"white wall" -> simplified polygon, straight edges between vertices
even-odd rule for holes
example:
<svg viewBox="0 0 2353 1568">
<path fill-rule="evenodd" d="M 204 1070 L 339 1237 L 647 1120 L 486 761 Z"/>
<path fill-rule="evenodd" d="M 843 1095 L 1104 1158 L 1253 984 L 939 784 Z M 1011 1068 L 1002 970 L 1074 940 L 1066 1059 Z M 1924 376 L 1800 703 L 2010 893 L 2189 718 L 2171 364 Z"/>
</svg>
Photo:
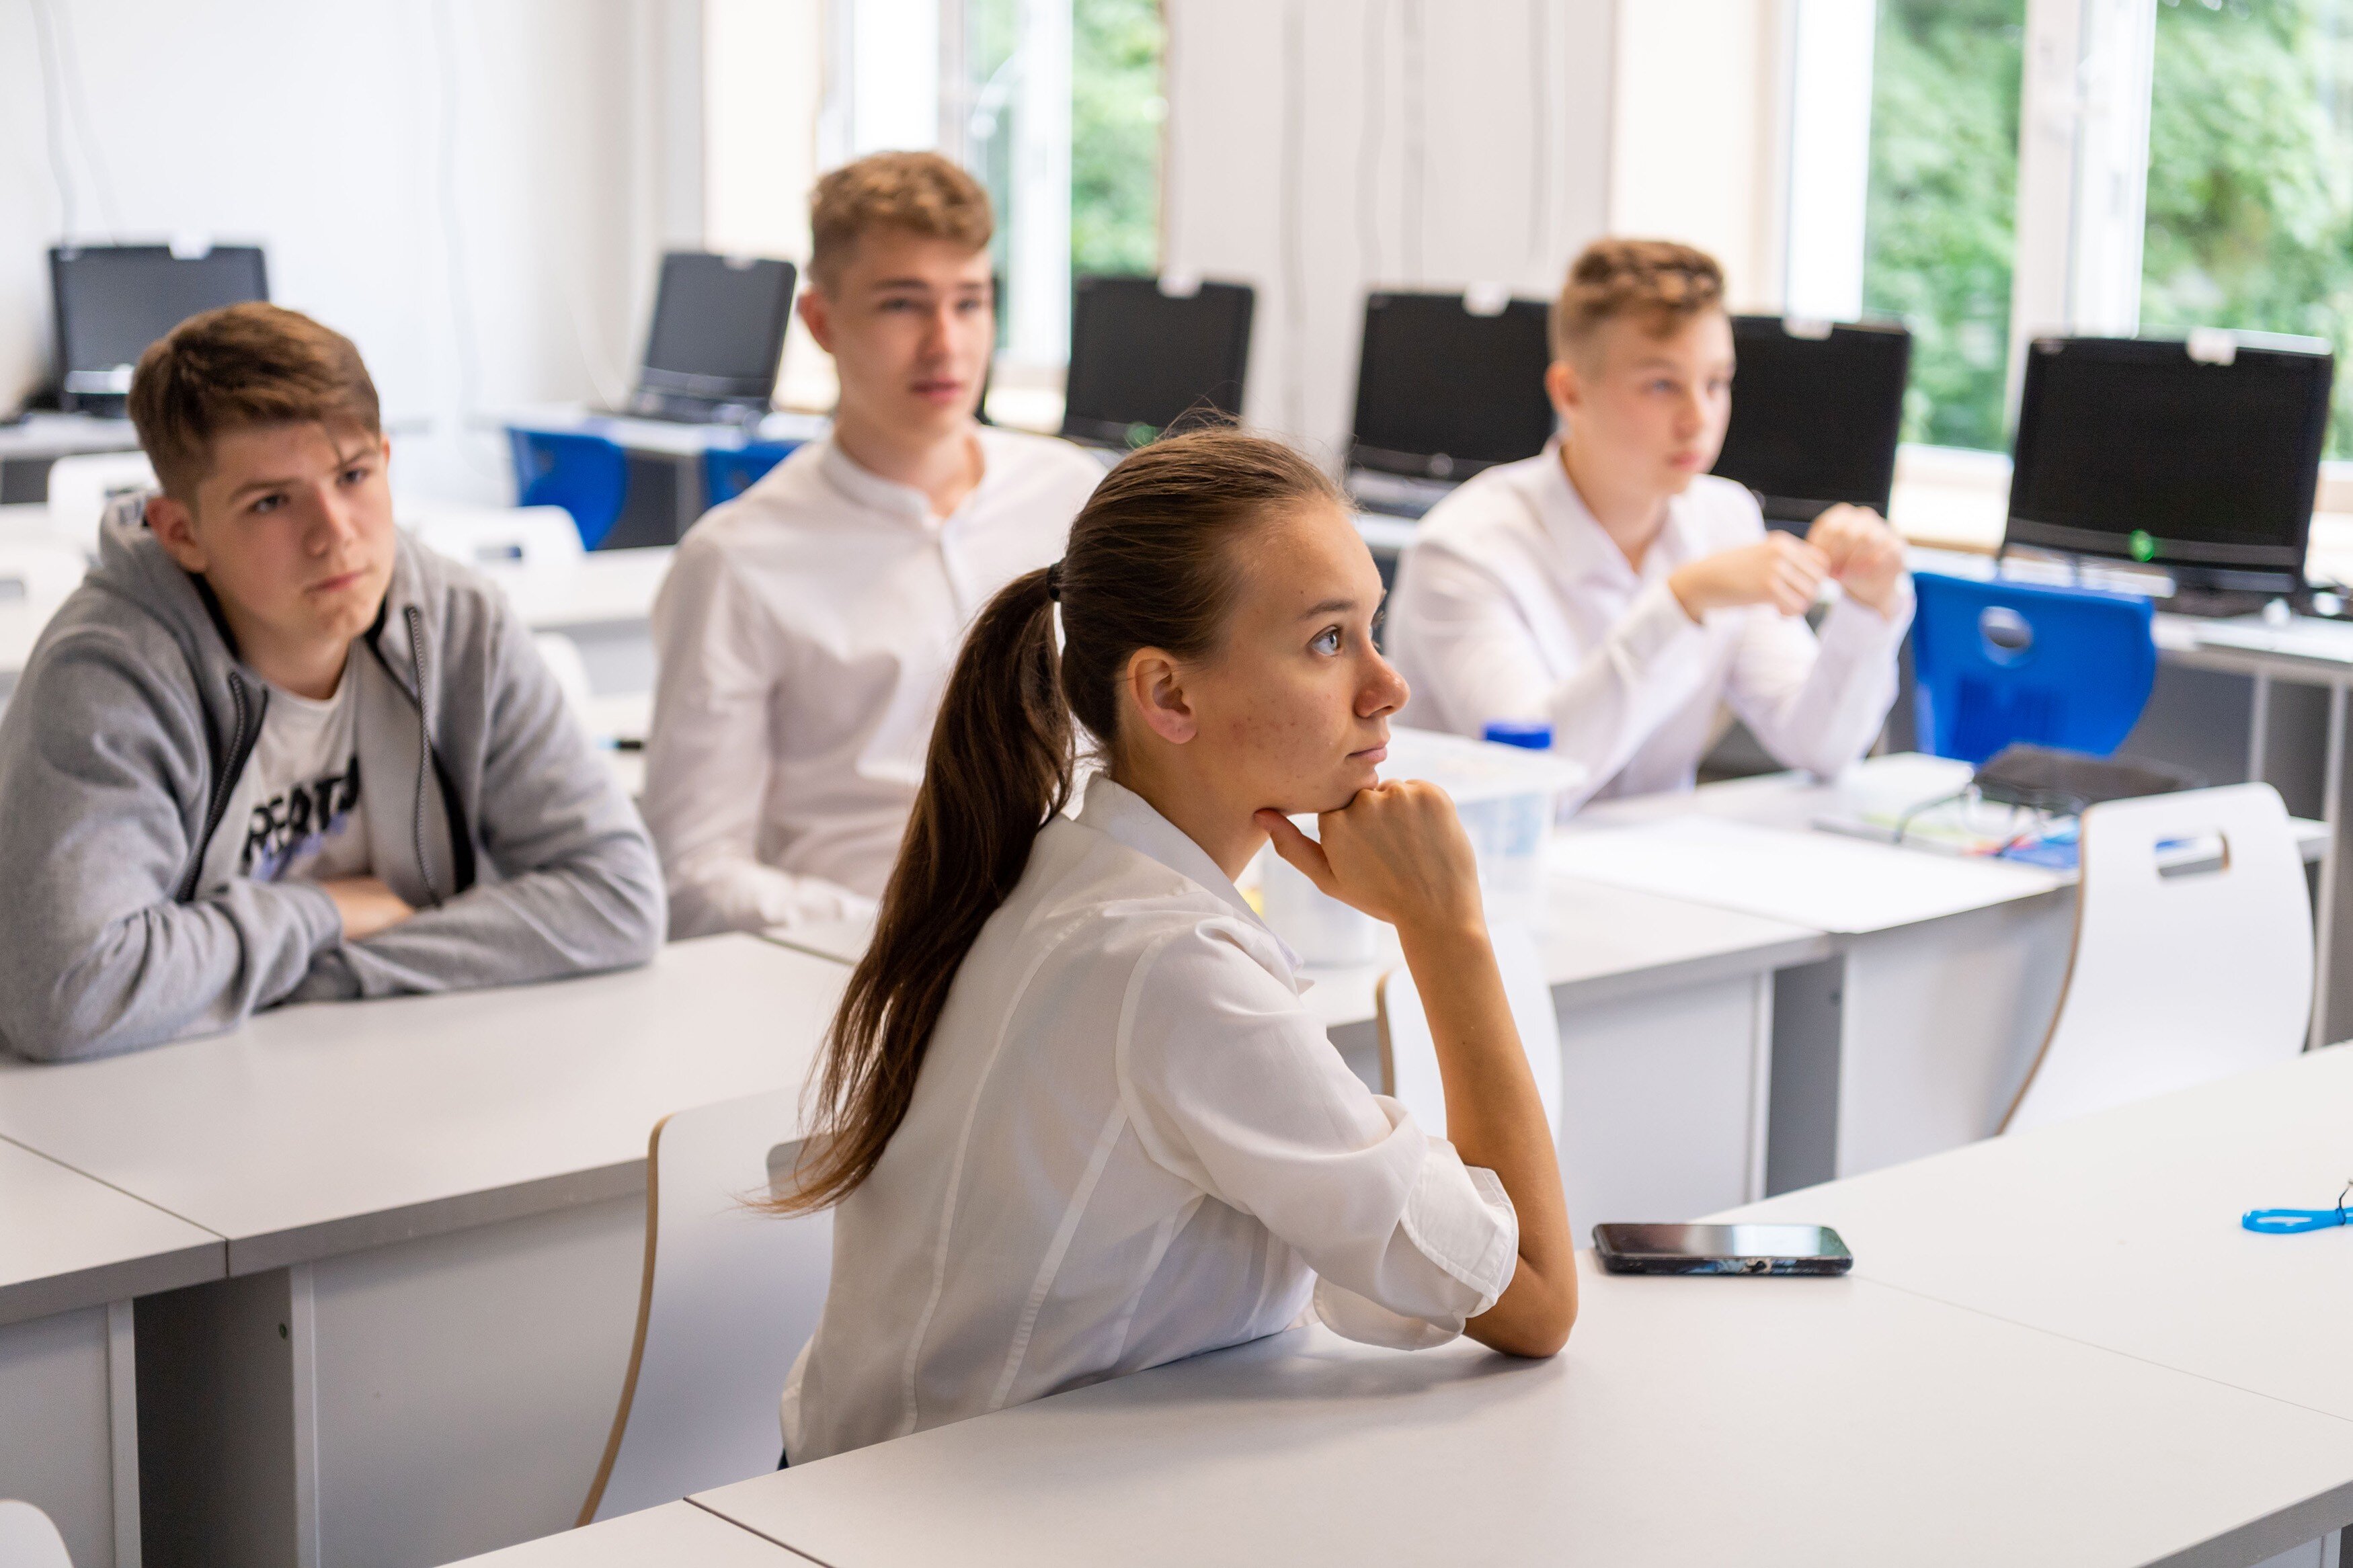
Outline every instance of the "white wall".
<svg viewBox="0 0 2353 1568">
<path fill-rule="evenodd" d="M 1568 258 L 1608 222 L 1613 15 L 1610 0 L 1169 0 L 1169 137 L 1165 187 L 1165 263 L 1171 269 L 1252 282 L 1260 289 L 1246 415 L 1333 458 L 1349 428 L 1364 291 L 1375 285 L 1455 288 L 1481 281 L 1549 299 Z"/>
<path fill-rule="evenodd" d="M 87 114 L 72 154 L 82 240 L 149 240 L 188 230 L 268 246 L 273 297 L 352 335 L 366 356 L 390 420 L 428 428 L 396 440 L 396 481 L 409 491 L 499 498 L 512 484 L 497 437 L 468 432 L 470 417 L 528 401 L 618 395 L 636 359 L 659 241 L 699 239 L 698 15 L 693 0 L 402 0 L 330 5 L 312 0 L 39 0 L 69 26 Z M 45 248 L 59 236 L 60 203 L 46 153 L 43 81 L 30 5 L 0 5 L 0 403 L 14 405 L 47 374 L 49 330 Z"/>
</svg>

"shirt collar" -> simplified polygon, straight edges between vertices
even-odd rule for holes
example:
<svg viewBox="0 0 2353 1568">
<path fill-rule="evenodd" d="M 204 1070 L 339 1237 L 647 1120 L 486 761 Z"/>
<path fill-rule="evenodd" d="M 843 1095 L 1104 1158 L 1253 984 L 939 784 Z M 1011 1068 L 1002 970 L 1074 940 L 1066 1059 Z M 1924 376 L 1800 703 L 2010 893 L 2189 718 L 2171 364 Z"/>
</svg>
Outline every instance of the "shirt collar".
<svg viewBox="0 0 2353 1568">
<path fill-rule="evenodd" d="M 982 458 L 982 478 L 949 519 L 937 519 L 933 514 L 929 498 L 918 489 L 882 478 L 856 462 L 829 434 L 823 441 L 817 460 L 827 481 L 854 502 L 929 530 L 942 526 L 970 510 L 998 466 L 989 444 L 976 427 L 970 435 L 979 447 Z"/>
<path fill-rule="evenodd" d="M 1207 889 L 1273 942 L 1296 984 L 1301 958 L 1268 927 L 1233 883 L 1198 845 L 1141 796 L 1118 784 L 1103 773 L 1088 780 L 1085 800 L 1076 820 Z"/>
<path fill-rule="evenodd" d="M 1533 463 L 1526 491 L 1550 541 L 1570 560 L 1579 574 L 1607 577 L 1631 585 L 1661 578 L 1690 559 L 1693 553 L 1687 536 L 1686 515 L 1688 492 L 1669 499 L 1666 521 L 1646 554 L 1639 573 L 1595 518 L 1570 480 L 1561 455 L 1561 437 L 1555 436 Z"/>
</svg>

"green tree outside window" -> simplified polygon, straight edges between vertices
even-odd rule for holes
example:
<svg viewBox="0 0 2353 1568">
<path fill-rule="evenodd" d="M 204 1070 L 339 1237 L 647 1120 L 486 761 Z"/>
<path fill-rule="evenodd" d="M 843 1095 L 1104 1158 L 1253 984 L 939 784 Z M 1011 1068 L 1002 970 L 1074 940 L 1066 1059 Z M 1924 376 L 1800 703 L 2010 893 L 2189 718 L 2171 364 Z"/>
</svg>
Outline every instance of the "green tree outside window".
<svg viewBox="0 0 2353 1568">
<path fill-rule="evenodd" d="M 2164 0 L 2157 16 L 2141 319 L 2145 332 L 2207 326 L 2308 334 L 2330 341 L 2339 358 L 2327 455 L 2353 456 L 2353 395 L 2343 362 L 2353 331 L 2353 10 L 2347 0 Z"/>
<path fill-rule="evenodd" d="M 1874 54 L 1864 286 L 1865 310 L 1904 319 L 1915 335 L 1902 434 L 1907 441 L 1991 449 L 2006 448 L 2005 400 L 2025 0 L 1881 0 Z"/>
</svg>

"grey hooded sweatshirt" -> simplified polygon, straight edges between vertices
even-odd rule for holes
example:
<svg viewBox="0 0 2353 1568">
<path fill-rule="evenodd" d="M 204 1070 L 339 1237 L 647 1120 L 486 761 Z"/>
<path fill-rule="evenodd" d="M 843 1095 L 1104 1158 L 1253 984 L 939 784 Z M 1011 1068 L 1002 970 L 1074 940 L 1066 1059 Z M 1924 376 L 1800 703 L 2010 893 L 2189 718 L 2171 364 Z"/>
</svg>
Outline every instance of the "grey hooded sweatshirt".
<svg viewBox="0 0 2353 1568">
<path fill-rule="evenodd" d="M 529 634 L 500 595 L 474 574 L 401 537 L 382 614 L 355 645 L 345 678 L 358 680 L 358 743 L 372 871 L 418 912 L 365 940 L 346 942 L 330 896 L 305 881 L 205 880 L 207 845 L 241 826 L 221 822 L 260 732 L 269 690 L 232 648 L 206 590 L 145 530 L 142 498 L 112 510 L 101 531 L 100 562 L 45 628 L 0 720 L 0 1041 L 21 1056 L 54 1061 L 95 1056 L 234 1026 L 253 1010 L 288 1000 L 385 995 L 533 981 L 642 963 L 653 956 L 667 925 L 661 870 L 636 811 L 570 715 Z"/>
</svg>

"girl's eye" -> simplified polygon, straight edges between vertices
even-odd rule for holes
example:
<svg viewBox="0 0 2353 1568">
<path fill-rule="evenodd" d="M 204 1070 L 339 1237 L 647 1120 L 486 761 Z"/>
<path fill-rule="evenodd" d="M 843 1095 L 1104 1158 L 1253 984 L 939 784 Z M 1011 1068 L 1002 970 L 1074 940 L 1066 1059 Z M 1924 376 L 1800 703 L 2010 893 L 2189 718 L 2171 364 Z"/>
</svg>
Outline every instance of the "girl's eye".
<svg viewBox="0 0 2353 1568">
<path fill-rule="evenodd" d="M 1324 630 L 1313 640 L 1310 646 L 1315 651 L 1327 655 L 1335 655 L 1341 648 L 1342 630 L 1335 626 Z"/>
</svg>

